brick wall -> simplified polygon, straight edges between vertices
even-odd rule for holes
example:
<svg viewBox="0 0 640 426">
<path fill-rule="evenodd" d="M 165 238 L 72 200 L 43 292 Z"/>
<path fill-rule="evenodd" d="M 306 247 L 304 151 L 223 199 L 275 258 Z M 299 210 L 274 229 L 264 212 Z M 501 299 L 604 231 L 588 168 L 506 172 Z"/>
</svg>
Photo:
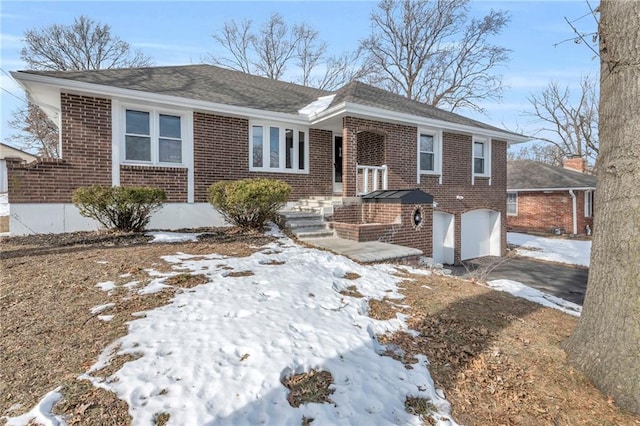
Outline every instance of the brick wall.
<svg viewBox="0 0 640 426">
<path fill-rule="evenodd" d="M 13 203 L 69 203 L 74 189 L 78 186 L 96 184 L 111 185 L 111 142 L 112 138 L 111 119 L 111 101 L 107 99 L 61 93 L 61 128 L 63 161 L 40 161 L 27 165 L 12 163 L 9 167 L 9 200 Z"/>
<path fill-rule="evenodd" d="M 557 227 L 564 233 L 573 233 L 573 216 L 572 199 L 568 191 L 558 191 L 545 193 L 541 191 L 533 192 L 518 192 L 517 216 L 507 216 L 507 226 L 509 230 L 524 231 L 553 232 Z M 585 195 L 584 191 L 574 191 L 576 199 L 577 234 L 584 234 L 586 225 L 589 225 L 593 230 L 593 218 L 585 218 L 584 209 Z"/>
<path fill-rule="evenodd" d="M 381 134 L 372 132 L 365 131 L 357 134 L 357 162 L 362 165 L 379 166 L 386 164 L 385 141 L 385 136 Z"/>
<path fill-rule="evenodd" d="M 357 149 L 358 133 L 365 131 L 385 135 L 385 159 L 389 169 L 388 176 L 388 189 L 419 188 L 432 195 L 437 203 L 436 210 L 453 214 L 455 222 L 455 261 L 460 261 L 461 233 L 461 214 L 476 209 L 487 209 L 500 212 L 502 229 L 506 230 L 506 142 L 493 139 L 491 146 L 491 178 L 476 178 L 472 185 L 472 136 L 443 131 L 442 152 L 443 161 L 442 184 L 438 176 L 420 175 L 420 183 L 417 183 L 417 127 L 375 121 L 351 117 L 345 117 L 343 121 L 344 152 L 343 163 L 345 174 L 343 187 L 345 196 L 353 196 L 355 192 L 355 164 L 358 154 Z M 502 231 L 501 238 L 502 255 L 506 254 L 506 232 Z"/>
<path fill-rule="evenodd" d="M 332 180 L 333 166 L 332 161 L 332 131 L 309 129 L 309 174 L 249 172 L 249 122 L 245 119 L 194 112 L 194 162 L 195 202 L 206 202 L 207 189 L 212 183 L 222 180 L 235 180 L 247 178 L 263 177 L 283 180 L 292 186 L 291 200 L 313 195 L 333 195 Z"/>
<path fill-rule="evenodd" d="M 167 202 L 188 202 L 188 182 L 187 169 L 174 167 L 155 167 L 131 165 L 120 165 L 120 182 L 121 186 L 150 186 L 164 189 L 167 195 Z"/>
</svg>

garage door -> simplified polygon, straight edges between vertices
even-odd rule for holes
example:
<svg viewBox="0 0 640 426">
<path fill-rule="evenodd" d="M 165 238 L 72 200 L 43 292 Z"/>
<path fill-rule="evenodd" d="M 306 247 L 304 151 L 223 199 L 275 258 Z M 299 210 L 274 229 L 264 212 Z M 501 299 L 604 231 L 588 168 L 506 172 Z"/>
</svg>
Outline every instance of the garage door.
<svg viewBox="0 0 640 426">
<path fill-rule="evenodd" d="M 434 212 L 433 219 L 433 258 L 436 262 L 446 264 L 454 264 L 454 248 L 455 244 L 454 233 L 454 215 L 442 212 Z"/>
<path fill-rule="evenodd" d="M 464 260 L 489 255 L 500 256 L 501 252 L 500 235 L 500 213 L 491 210 L 482 209 L 475 210 L 462 214 L 461 223 L 461 259 Z"/>
</svg>

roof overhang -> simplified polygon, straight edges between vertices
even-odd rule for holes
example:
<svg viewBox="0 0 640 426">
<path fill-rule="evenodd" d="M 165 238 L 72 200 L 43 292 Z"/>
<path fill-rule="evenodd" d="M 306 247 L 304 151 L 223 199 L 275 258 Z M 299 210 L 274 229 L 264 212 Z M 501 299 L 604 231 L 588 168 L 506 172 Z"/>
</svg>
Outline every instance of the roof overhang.
<svg viewBox="0 0 640 426">
<path fill-rule="evenodd" d="M 402 124 L 406 124 L 414 126 L 434 127 L 441 128 L 465 134 L 486 136 L 495 139 L 506 140 L 509 144 L 522 143 L 533 139 L 527 136 L 514 134 L 510 132 L 486 129 L 480 127 L 458 124 L 443 120 L 432 119 L 404 113 L 347 102 L 343 102 L 314 115 L 309 115 L 310 125 L 320 124 L 325 121 L 346 116 L 353 116 L 365 118 L 369 118 Z"/>
<path fill-rule="evenodd" d="M 236 106 L 169 95 L 160 94 L 78 81 L 34 74 L 23 72 L 11 72 L 12 76 L 27 90 L 32 100 L 40 106 L 48 108 L 54 113 L 59 114 L 60 110 L 59 92 L 64 92 L 94 96 L 99 95 L 114 99 L 140 101 L 205 111 L 209 111 L 232 116 L 288 122 L 295 124 L 309 125 L 308 117 L 297 114 L 290 114 L 245 107 Z M 51 99 L 51 93 L 55 93 L 56 102 Z"/>
<path fill-rule="evenodd" d="M 337 120 L 347 115 L 415 126 L 435 127 L 471 135 L 479 135 L 507 141 L 508 145 L 530 141 L 530 137 L 497 130 L 486 129 L 479 127 L 454 123 L 444 120 L 433 119 L 354 103 L 344 102 L 316 113 L 306 114 L 291 114 L 206 101 L 189 98 L 115 87 L 17 71 L 10 74 L 28 91 L 31 100 L 44 109 L 48 116 L 58 123 L 60 111 L 60 92 L 65 92 L 93 96 L 99 96 L 126 101 L 141 101 L 151 103 L 205 111 L 239 117 L 286 122 L 308 126 L 335 127 Z"/>
</svg>

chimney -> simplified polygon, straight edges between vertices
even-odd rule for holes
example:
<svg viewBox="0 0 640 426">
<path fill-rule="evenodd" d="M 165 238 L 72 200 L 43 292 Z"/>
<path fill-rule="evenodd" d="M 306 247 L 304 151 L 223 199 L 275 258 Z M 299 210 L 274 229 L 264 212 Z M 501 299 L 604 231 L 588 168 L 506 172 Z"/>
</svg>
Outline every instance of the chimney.
<svg viewBox="0 0 640 426">
<path fill-rule="evenodd" d="M 586 167 L 586 163 L 585 159 L 579 156 L 572 156 L 563 160 L 563 167 L 566 169 L 577 171 L 581 173 L 585 173 Z"/>
</svg>

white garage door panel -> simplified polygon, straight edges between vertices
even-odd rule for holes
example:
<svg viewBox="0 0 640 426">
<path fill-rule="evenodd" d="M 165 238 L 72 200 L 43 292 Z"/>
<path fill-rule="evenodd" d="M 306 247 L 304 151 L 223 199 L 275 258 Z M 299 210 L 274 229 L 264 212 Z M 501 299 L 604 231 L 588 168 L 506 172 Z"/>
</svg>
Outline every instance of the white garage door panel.
<svg viewBox="0 0 640 426">
<path fill-rule="evenodd" d="M 481 209 L 483 210 L 474 210 L 463 214 L 461 222 L 461 259 L 463 260 L 490 255 L 498 256 L 501 254 L 500 239 L 500 213 L 494 211 Z"/>
<path fill-rule="evenodd" d="M 434 212 L 433 221 L 433 258 L 435 262 L 446 264 L 454 264 L 454 248 L 455 244 L 454 233 L 454 215 L 442 212 Z"/>
</svg>

